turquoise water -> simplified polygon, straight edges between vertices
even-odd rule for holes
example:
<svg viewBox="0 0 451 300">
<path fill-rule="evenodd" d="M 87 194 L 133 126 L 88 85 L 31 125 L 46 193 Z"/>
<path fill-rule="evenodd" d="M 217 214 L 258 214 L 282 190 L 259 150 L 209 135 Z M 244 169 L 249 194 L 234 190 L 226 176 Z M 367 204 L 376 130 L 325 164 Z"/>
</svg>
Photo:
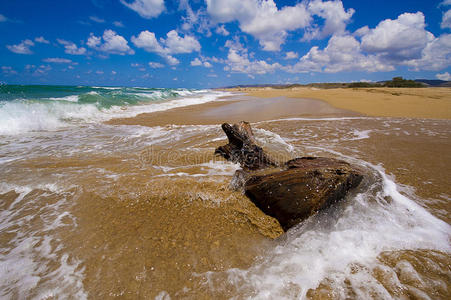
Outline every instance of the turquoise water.
<svg viewBox="0 0 451 300">
<path fill-rule="evenodd" d="M 177 107 L 204 103 L 225 95 L 224 92 L 205 90 L 175 89 L 155 88 L 125 87 L 66 86 L 32 85 L 1 85 L 0 90 L 0 135 L 18 134 L 39 131 L 57 130 L 65 126 L 78 125 L 82 123 L 102 122 L 117 117 L 132 117 L 138 114 L 165 110 Z"/>
<path fill-rule="evenodd" d="M 0 101 L 15 101 L 19 100 L 24 101 L 45 102 L 52 101 L 59 101 L 76 102 L 80 104 L 95 104 L 102 108 L 109 108 L 113 106 L 135 105 L 152 101 L 157 101 L 180 97 L 191 94 L 195 90 L 181 89 L 146 88 L 132 87 L 100 87 L 78 86 L 61 86 L 39 85 L 4 85 L 0 87 Z"/>
</svg>

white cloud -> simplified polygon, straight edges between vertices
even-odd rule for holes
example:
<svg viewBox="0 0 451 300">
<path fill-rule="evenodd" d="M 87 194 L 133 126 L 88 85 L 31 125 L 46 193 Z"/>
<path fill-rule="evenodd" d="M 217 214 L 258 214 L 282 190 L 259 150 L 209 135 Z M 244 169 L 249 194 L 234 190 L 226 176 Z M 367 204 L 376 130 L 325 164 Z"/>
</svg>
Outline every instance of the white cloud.
<svg viewBox="0 0 451 300">
<path fill-rule="evenodd" d="M 165 45 L 168 53 L 174 54 L 183 53 L 190 53 L 196 51 L 200 51 L 201 47 L 199 42 L 195 38 L 191 36 L 185 35 L 185 37 L 180 37 L 175 29 L 167 33 L 167 37 L 166 40 L 160 39 Z"/>
<path fill-rule="evenodd" d="M 100 18 L 96 16 L 90 16 L 89 19 L 94 22 L 99 23 L 105 23 L 105 20 Z"/>
<path fill-rule="evenodd" d="M 355 10 L 351 8 L 346 11 L 345 10 L 341 1 L 328 1 L 324 2 L 321 0 L 313 0 L 308 5 L 308 11 L 313 15 L 315 15 L 325 19 L 325 23 L 322 29 L 315 27 L 309 27 L 304 37 L 305 40 L 310 40 L 315 38 L 319 38 L 321 39 L 334 34 L 341 34 L 345 32 L 346 25 L 350 22 L 351 18 L 355 11 Z"/>
<path fill-rule="evenodd" d="M 96 74 L 100 75 L 104 74 L 104 72 L 100 70 L 99 70 L 95 72 Z"/>
<path fill-rule="evenodd" d="M 52 70 L 52 67 L 48 65 L 40 65 L 40 66 L 36 68 L 32 75 L 35 76 L 42 76 L 48 74 L 48 72 Z"/>
<path fill-rule="evenodd" d="M 390 64 L 385 64 L 379 60 L 377 56 L 373 55 L 364 55 L 361 50 L 360 44 L 353 36 L 347 35 L 349 36 L 332 36 L 329 41 L 327 46 L 324 50 L 320 50 L 317 46 L 312 47 L 310 51 L 299 60 L 294 66 L 288 67 L 285 69 L 289 72 L 297 73 L 302 72 L 321 72 L 334 73 L 344 71 L 359 70 L 371 72 L 382 71 L 389 71 L 395 69 Z"/>
<path fill-rule="evenodd" d="M 240 73 L 244 73 L 252 76 L 256 74 L 262 74 L 271 73 L 278 69 L 282 67 L 279 63 L 270 64 L 263 60 L 250 60 L 246 49 L 245 49 L 238 43 L 236 42 L 226 43 L 229 48 L 228 56 L 226 62 L 225 60 L 226 65 L 224 68 L 225 71 L 228 71 Z"/>
<path fill-rule="evenodd" d="M 81 55 L 86 54 L 86 48 L 82 47 L 76 47 L 78 46 L 74 43 L 73 42 L 60 39 L 57 39 L 57 42 L 62 45 L 63 45 L 65 49 L 65 53 L 73 55 Z"/>
<path fill-rule="evenodd" d="M 116 75 L 118 73 L 116 71 L 112 70 L 111 73 L 112 75 Z"/>
<path fill-rule="evenodd" d="M 154 33 L 146 30 L 140 33 L 137 37 L 133 36 L 132 36 L 131 40 L 134 45 L 139 48 L 141 48 L 148 52 L 160 53 L 164 53 L 165 51 L 156 38 Z"/>
<path fill-rule="evenodd" d="M 450 74 L 447 72 L 441 74 L 440 73 L 438 74 L 436 74 L 436 78 L 440 80 L 449 81 L 451 81 L 451 74 Z"/>
<path fill-rule="evenodd" d="M 417 59 L 414 59 L 403 62 L 403 64 L 410 66 L 414 68 L 414 70 L 441 70 L 451 65 L 451 34 L 444 34 L 439 37 L 435 38 L 427 44 L 425 48 L 421 52 L 421 57 Z"/>
<path fill-rule="evenodd" d="M 113 24 L 114 26 L 123 28 L 124 27 L 125 27 L 123 23 L 120 21 L 114 21 Z"/>
<path fill-rule="evenodd" d="M 155 17 L 159 16 L 164 10 L 165 9 L 164 0 L 134 0 L 134 1 L 130 3 L 124 0 L 120 0 L 121 3 L 131 9 L 138 13 L 141 17 L 149 19 Z"/>
<path fill-rule="evenodd" d="M 393 60 L 397 61 L 407 59 L 419 58 L 422 51 L 430 41 L 434 38 L 432 34 L 425 30 L 425 18 L 421 11 L 416 13 L 406 13 L 402 14 L 395 20 L 387 19 L 379 23 L 374 29 L 370 29 L 367 33 L 363 35 L 361 39 L 362 43 L 362 49 L 367 52 L 380 55 L 387 60 Z"/>
<path fill-rule="evenodd" d="M 36 41 L 34 42 L 47 44 L 51 43 L 42 36 L 39 37 L 37 37 L 33 40 Z"/>
<path fill-rule="evenodd" d="M 440 6 L 446 6 L 451 5 L 451 0 L 446 0 L 442 1 L 439 5 Z"/>
<path fill-rule="evenodd" d="M 169 65 L 175 65 L 179 64 L 179 60 L 171 55 L 173 54 L 190 53 L 196 51 L 200 51 L 201 47 L 199 43 L 194 37 L 186 35 L 183 37 L 179 36 L 177 32 L 173 30 L 167 33 L 167 39 L 160 38 L 160 43 L 156 38 L 154 33 L 146 30 L 140 33 L 137 37 L 132 36 L 131 40 L 136 47 L 141 48 L 148 52 L 157 53 L 165 59 Z"/>
<path fill-rule="evenodd" d="M 164 66 L 163 64 L 156 62 L 150 62 L 148 63 L 149 67 L 156 69 L 157 68 L 163 68 Z"/>
<path fill-rule="evenodd" d="M 178 65 L 180 63 L 178 59 L 170 55 L 168 55 L 164 56 L 164 57 L 168 64 L 174 66 L 174 65 Z"/>
<path fill-rule="evenodd" d="M 441 25 L 442 30 L 443 29 L 447 28 L 451 29 L 451 9 L 449 10 L 443 14 Z"/>
<path fill-rule="evenodd" d="M 230 34 L 225 27 L 225 25 L 220 25 L 222 26 L 218 26 L 215 31 L 216 33 L 224 36 L 228 36 Z"/>
<path fill-rule="evenodd" d="M 31 54 L 33 53 L 30 48 L 30 47 L 34 46 L 34 42 L 28 39 L 27 39 L 25 40 L 24 40 L 20 43 L 16 45 L 9 45 L 5 46 L 11 51 L 18 54 Z"/>
<path fill-rule="evenodd" d="M 369 27 L 368 26 L 364 26 L 360 28 L 354 32 L 354 35 L 360 37 L 361 37 L 368 34 L 370 31 Z"/>
<path fill-rule="evenodd" d="M 202 64 L 202 63 L 199 58 L 196 58 L 192 61 L 191 61 L 190 65 L 193 66 L 201 66 Z"/>
<path fill-rule="evenodd" d="M 129 47 L 127 40 L 123 37 L 117 34 L 112 30 L 105 30 L 102 37 L 95 37 L 92 33 L 88 39 L 87 44 L 88 46 L 97 50 L 103 52 L 110 54 L 117 54 L 121 55 L 130 54 L 134 54 L 134 50 Z M 103 38 L 103 43 L 101 42 Z"/>
<path fill-rule="evenodd" d="M 259 40 L 260 45 L 267 51 L 278 51 L 284 42 L 289 31 L 304 28 L 309 25 L 311 18 L 303 2 L 293 6 L 285 6 L 279 10 L 273 0 L 262 1 L 256 0 L 230 0 L 226 1 L 220 0 L 206 0 L 207 6 L 207 11 L 215 23 L 224 23 L 237 20 L 242 31 L 252 35 Z"/>
<path fill-rule="evenodd" d="M 63 58 L 47 58 L 42 60 L 45 62 L 50 63 L 64 63 L 68 64 L 72 63 L 72 60 Z"/>
<path fill-rule="evenodd" d="M 298 58 L 298 53 L 291 51 L 287 52 L 286 53 L 284 59 L 293 59 Z"/>
<path fill-rule="evenodd" d="M 6 75 L 14 75 L 18 74 L 18 72 L 14 70 L 11 66 L 2 66 L 1 68 L 2 72 Z"/>
<path fill-rule="evenodd" d="M 4 15 L 0 14 L 0 22 L 4 22 L 8 21 L 8 17 L 7 19 Z"/>
<path fill-rule="evenodd" d="M 193 66 L 203 66 L 207 68 L 211 68 L 212 67 L 211 63 L 207 62 L 209 61 L 203 61 L 203 62 L 198 58 L 196 58 L 190 62 L 190 65 Z"/>
</svg>

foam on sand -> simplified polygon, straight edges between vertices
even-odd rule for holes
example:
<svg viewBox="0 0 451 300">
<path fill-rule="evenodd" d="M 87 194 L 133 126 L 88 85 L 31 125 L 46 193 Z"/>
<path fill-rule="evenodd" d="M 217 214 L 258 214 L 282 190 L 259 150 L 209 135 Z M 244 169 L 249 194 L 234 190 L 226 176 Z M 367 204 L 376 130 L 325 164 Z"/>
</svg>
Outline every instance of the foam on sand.
<svg viewBox="0 0 451 300">
<path fill-rule="evenodd" d="M 379 298 L 392 298 L 384 286 L 372 276 L 372 270 L 376 267 L 385 268 L 378 260 L 379 255 L 385 251 L 409 249 L 430 249 L 447 252 L 451 251 L 449 240 L 451 236 L 451 226 L 432 215 L 426 210 L 398 191 L 396 183 L 386 174 L 382 168 L 360 160 L 342 156 L 343 158 L 359 164 L 371 170 L 375 179 L 367 182 L 368 188 L 353 196 L 349 196 L 344 205 L 339 205 L 333 209 L 310 218 L 287 233 L 286 240 L 282 241 L 259 262 L 248 269 L 229 269 L 223 274 L 208 271 L 205 275 L 207 284 L 214 290 L 225 287 L 217 280 L 225 274 L 228 283 L 240 293 L 255 299 L 282 299 L 305 298 L 308 290 L 317 288 L 321 282 L 327 281 L 339 298 L 346 298 L 346 293 L 342 282 L 349 282 L 359 298 L 370 298 L 375 295 Z"/>
</svg>

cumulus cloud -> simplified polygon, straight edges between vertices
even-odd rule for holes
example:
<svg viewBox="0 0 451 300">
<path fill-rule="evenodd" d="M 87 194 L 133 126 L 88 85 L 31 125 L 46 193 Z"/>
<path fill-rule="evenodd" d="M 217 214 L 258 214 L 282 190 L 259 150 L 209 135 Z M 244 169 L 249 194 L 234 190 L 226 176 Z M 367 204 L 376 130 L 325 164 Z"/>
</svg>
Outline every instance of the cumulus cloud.
<svg viewBox="0 0 451 300">
<path fill-rule="evenodd" d="M 451 81 L 451 74 L 447 72 L 443 73 L 436 74 L 436 78 L 440 80 L 449 81 Z"/>
<path fill-rule="evenodd" d="M 112 30 L 105 30 L 102 37 L 97 37 L 91 33 L 90 37 L 88 38 L 87 45 L 92 48 L 97 50 L 103 52 L 110 54 L 117 54 L 121 55 L 130 54 L 134 54 L 134 50 L 129 47 L 127 40 L 123 37 L 117 34 Z"/>
<path fill-rule="evenodd" d="M 6 46 L 9 51 L 19 54 L 31 54 L 33 53 L 30 48 L 30 47 L 34 46 L 34 42 L 28 39 L 27 39 L 25 40 L 24 40 L 20 43 L 16 45 L 8 45 Z"/>
<path fill-rule="evenodd" d="M 173 54 L 184 53 L 190 53 L 196 51 L 200 51 L 201 45 L 193 36 L 185 35 L 185 37 L 180 37 L 175 29 L 167 33 L 167 37 L 166 40 L 160 39 L 165 46 L 168 52 Z"/>
<path fill-rule="evenodd" d="M 42 60 L 45 62 L 50 63 L 60 63 L 71 64 L 72 62 L 72 60 L 63 58 L 47 58 Z"/>
<path fill-rule="evenodd" d="M 222 26 L 218 26 L 215 31 L 216 33 L 224 36 L 228 36 L 229 34 L 229 33 L 225 27 L 225 25 L 220 25 Z"/>
<path fill-rule="evenodd" d="M 284 59 L 293 59 L 298 58 L 298 53 L 291 51 L 287 52 L 286 53 Z"/>
<path fill-rule="evenodd" d="M 443 14 L 441 25 L 442 30 L 443 29 L 447 28 L 451 29 L 451 9 L 449 10 Z"/>
<path fill-rule="evenodd" d="M 439 5 L 440 6 L 446 6 L 451 5 L 451 0 L 446 0 L 442 1 Z"/>
<path fill-rule="evenodd" d="M 361 38 L 363 50 L 369 53 L 377 54 L 383 56 L 385 59 L 399 61 L 398 60 L 419 58 L 422 51 L 430 41 L 434 38 L 432 34 L 425 30 L 425 18 L 421 11 L 416 13 L 405 13 L 400 15 L 396 20 L 388 19 L 381 22 L 373 29 L 371 29 L 365 34 Z"/>
<path fill-rule="evenodd" d="M 186 35 L 182 37 L 178 35 L 177 31 L 173 30 L 167 33 L 166 39 L 162 38 L 158 41 L 154 33 L 146 30 L 140 33 L 137 37 L 132 36 L 131 40 L 136 47 L 141 48 L 148 52 L 156 53 L 163 57 L 169 65 L 177 65 L 180 61 L 171 55 L 176 54 L 189 53 L 193 52 L 200 51 L 201 47 L 199 42 L 192 36 Z"/>
<path fill-rule="evenodd" d="M 33 40 L 36 41 L 34 42 L 47 44 L 51 43 L 42 36 L 39 37 L 37 37 Z"/>
<path fill-rule="evenodd" d="M 163 64 L 156 62 L 150 62 L 148 63 L 149 67 L 156 69 L 157 68 L 163 68 L 164 66 Z"/>
<path fill-rule="evenodd" d="M 394 67 L 388 64 L 385 64 L 379 60 L 377 56 L 373 55 L 365 55 L 362 53 L 360 43 L 353 36 L 347 35 L 343 36 L 332 36 L 330 39 L 326 48 L 322 50 L 315 46 L 294 65 L 286 68 L 287 71 L 295 73 L 304 72 L 321 72 L 334 73 L 344 71 L 359 70 L 372 72 L 381 71 L 389 71 L 394 70 Z"/>
<path fill-rule="evenodd" d="M 300 28 L 304 28 L 309 25 L 311 18 L 304 3 L 299 3 L 294 6 L 285 6 L 279 10 L 273 0 L 262 1 L 256 0 L 230 0 L 226 1 L 220 0 L 206 0 L 207 6 L 207 11 L 215 23 L 225 23 L 234 21 L 238 21 L 242 31 L 252 35 L 259 40 L 260 45 L 267 51 L 278 51 L 288 35 L 287 31 L 295 30 Z"/>
<path fill-rule="evenodd" d="M 180 63 L 178 59 L 170 55 L 168 55 L 164 56 L 164 57 L 168 64 L 173 66 L 178 64 Z"/>
<path fill-rule="evenodd" d="M 211 68 L 212 67 L 211 63 L 210 63 L 207 61 L 202 61 L 198 58 L 196 58 L 190 62 L 190 65 L 193 66 L 203 66 L 207 68 Z"/>
<path fill-rule="evenodd" d="M 320 29 L 316 26 L 311 26 L 305 31 L 307 31 L 304 36 L 304 40 L 309 40 L 317 38 L 321 39 L 334 34 L 340 34 L 345 32 L 345 29 L 355 11 L 356 10 L 352 9 L 345 10 L 341 1 L 328 1 L 324 2 L 320 0 L 314 0 L 309 3 L 307 8 L 309 12 L 313 15 L 319 16 L 325 20 L 325 23 L 322 29 Z"/>
<path fill-rule="evenodd" d="M 287 72 L 327 72 L 332 73 L 344 71 L 358 70 L 372 72 L 394 70 L 396 66 L 407 66 L 417 71 L 422 70 L 441 70 L 451 65 L 451 34 L 446 34 L 436 37 L 425 29 L 425 20 L 422 12 L 401 14 L 397 19 L 387 19 L 380 22 L 375 28 L 363 27 L 359 29 L 352 35 L 345 33 L 333 35 L 329 40 L 327 45 L 323 50 L 316 46 L 312 47 L 309 52 L 299 59 L 295 65 L 284 67 Z"/>
<path fill-rule="evenodd" d="M 252 76 L 256 74 L 262 74 L 271 73 L 278 69 L 282 67 L 279 63 L 270 64 L 263 60 L 251 60 L 248 53 L 247 49 L 243 48 L 241 44 L 236 41 L 226 43 L 226 47 L 230 47 L 229 48 L 227 59 L 225 62 L 226 66 L 224 68 L 225 71 L 229 71 L 239 73 L 244 73 Z"/>
<path fill-rule="evenodd" d="M 414 70 L 440 70 L 445 68 L 451 65 L 451 34 L 444 34 L 439 37 L 435 38 L 429 42 L 426 46 L 421 52 L 421 57 L 403 62 L 403 64 L 413 67 Z"/>
<path fill-rule="evenodd" d="M 124 0 L 119 0 L 122 4 L 138 13 L 141 17 L 148 19 L 159 16 L 165 9 L 164 0 L 135 0 L 131 2 L 128 2 Z"/>
<path fill-rule="evenodd" d="M 65 53 L 73 55 L 81 55 L 86 54 L 86 48 L 82 47 L 79 47 L 74 43 L 73 42 L 60 39 L 57 39 L 57 42 L 62 45 L 63 45 L 65 49 Z"/>
<path fill-rule="evenodd" d="M 141 48 L 148 52 L 160 53 L 164 53 L 165 51 L 156 38 L 155 34 L 146 30 L 141 32 L 140 33 L 137 37 L 133 36 L 132 36 L 131 40 L 134 45 L 139 48 Z"/>
<path fill-rule="evenodd" d="M 192 61 L 191 61 L 190 65 L 193 66 L 201 66 L 202 64 L 202 63 L 199 58 L 196 58 Z"/>
</svg>

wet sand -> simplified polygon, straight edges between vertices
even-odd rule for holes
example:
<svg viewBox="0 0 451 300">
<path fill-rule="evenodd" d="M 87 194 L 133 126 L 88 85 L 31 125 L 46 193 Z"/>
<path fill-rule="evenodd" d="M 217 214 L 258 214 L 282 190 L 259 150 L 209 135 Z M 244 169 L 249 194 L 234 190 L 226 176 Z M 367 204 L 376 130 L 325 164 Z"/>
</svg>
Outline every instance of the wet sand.
<svg viewBox="0 0 451 300">
<path fill-rule="evenodd" d="M 368 88 L 342 89 L 343 88 L 334 89 L 300 88 L 284 89 L 260 88 L 239 88 L 230 90 L 245 93 L 248 95 L 263 98 L 283 96 L 293 98 L 306 98 L 322 100 L 337 108 L 348 110 L 370 116 L 400 117 L 415 118 L 446 119 L 451 119 L 451 88 Z"/>
<path fill-rule="evenodd" d="M 351 105 L 337 109 L 326 102 L 305 98 L 292 98 L 274 92 L 259 91 L 267 98 L 238 95 L 212 102 L 110 121 L 95 130 L 88 128 L 81 144 L 71 142 L 83 128 L 72 131 L 56 156 L 51 154 L 55 136 L 41 141 L 51 143 L 48 149 L 40 145 L 33 157 L 13 162 L 6 176 L 14 182 L 28 176 L 36 181 L 57 176 L 59 185 L 76 186 L 68 197 L 68 209 L 76 222 L 63 217 L 68 226 L 53 230 L 70 252 L 69 264 L 76 259 L 81 262 L 76 269 L 83 274 L 83 286 L 90 297 L 106 299 L 144 299 L 167 295 L 175 299 L 213 299 L 246 298 L 255 296 L 260 282 L 258 273 L 253 275 L 251 266 L 258 266 L 268 257 L 279 257 L 275 252 L 304 247 L 290 239 L 298 233 L 283 236 L 279 223 L 261 212 L 242 193 L 231 191 L 228 187 L 234 167 L 213 156 L 214 148 L 226 143 L 226 138 L 219 125 L 224 122 L 250 121 L 261 145 L 270 155 L 289 158 L 307 155 L 337 157 L 333 151 L 383 167 L 386 173 L 394 176 L 397 183 L 407 187 L 401 192 L 413 199 L 439 219 L 451 224 L 451 186 L 451 133 L 449 121 L 396 118 L 367 118 Z M 449 299 L 451 283 L 449 268 L 451 259 L 448 253 L 431 250 L 384 250 L 377 258 L 378 265 L 372 269 L 363 263 L 352 265 L 352 274 L 362 272 L 373 279 L 393 297 L 418 298 L 424 293 L 438 299 Z M 354 299 L 369 284 L 363 279 L 363 287 L 357 287 L 348 280 L 334 285 L 329 278 L 323 278 L 319 286 L 308 291 L 307 296 L 312 299 L 336 299 L 341 290 Z M 300 298 L 302 286 L 287 277 L 283 295 L 289 298 Z M 287 271 L 300 269 L 309 261 L 297 261 L 295 256 L 286 258 L 290 266 Z M 248 279 L 231 280 L 230 271 L 250 270 Z M 8 193 L 0 196 L 6 205 L 17 200 L 18 194 Z M 23 218 L 31 211 L 40 212 L 39 208 L 27 208 L 27 196 L 18 205 L 23 205 Z M 276 264 L 261 268 L 262 273 L 272 272 L 279 264 L 276 258 Z M 383 242 L 385 232 L 374 232 L 376 242 Z M 51 194 L 56 200 L 59 196 L 38 188 L 34 193 L 41 195 Z M 395 114 L 390 107 L 377 108 L 385 114 Z M 39 214 L 33 213 L 32 222 L 40 224 Z M 4 235 L 0 239 L 6 244 L 11 237 Z M 301 273 L 306 279 L 314 272 Z M 323 253 L 315 250 L 314 259 Z M 341 250 L 342 244 L 331 245 Z M 381 296 L 370 291 L 366 295 Z M 425 111 L 421 118 L 428 118 Z M 283 271 L 277 278 L 285 276 Z"/>
<path fill-rule="evenodd" d="M 349 111 L 335 108 L 324 102 L 311 99 L 301 98 L 289 98 L 282 96 L 265 99 L 240 95 L 224 98 L 220 101 L 209 102 L 205 104 L 188 106 L 167 111 L 145 114 L 141 114 L 133 118 L 112 119 L 108 124 L 121 125 L 161 126 L 173 124 L 178 125 L 196 125 L 219 124 L 226 122 L 230 123 L 234 123 L 244 120 L 251 122 L 256 122 L 282 118 L 301 117 L 311 117 L 326 116 L 330 117 L 343 116 L 356 116 L 360 114 Z"/>
</svg>

